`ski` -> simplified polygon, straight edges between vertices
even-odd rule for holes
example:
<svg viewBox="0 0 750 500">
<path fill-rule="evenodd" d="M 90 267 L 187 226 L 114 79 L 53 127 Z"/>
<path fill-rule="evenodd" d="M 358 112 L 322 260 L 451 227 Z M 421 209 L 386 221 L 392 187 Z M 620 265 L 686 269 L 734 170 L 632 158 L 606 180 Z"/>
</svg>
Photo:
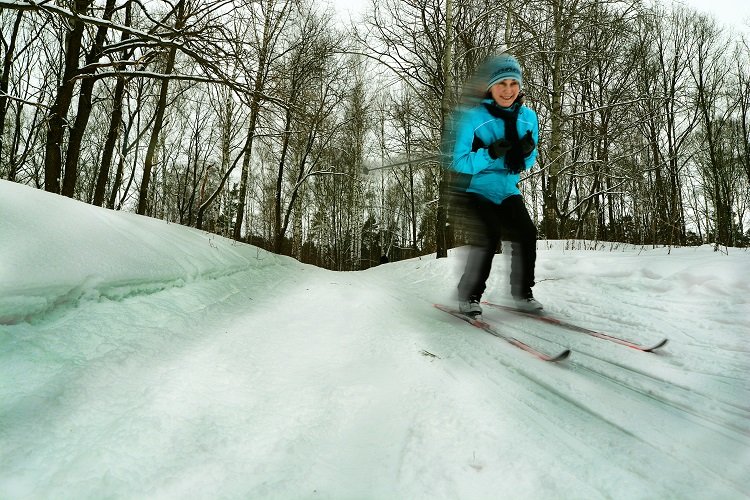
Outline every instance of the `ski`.
<svg viewBox="0 0 750 500">
<path fill-rule="evenodd" d="M 570 354 L 570 350 L 567 349 L 556 355 L 542 352 L 515 338 L 498 331 L 488 323 L 484 321 L 462 313 L 457 310 L 450 308 L 440 304 L 434 304 L 434 307 L 443 311 L 472 325 L 473 326 L 504 340 L 517 347 L 533 355 L 542 360 L 550 362 L 557 362 L 566 359 Z"/>
<path fill-rule="evenodd" d="M 483 301 L 482 303 L 491 307 L 559 326 L 563 328 L 613 342 L 622 345 L 644 352 L 652 352 L 664 346 L 669 340 L 665 338 L 653 346 L 648 346 L 644 345 L 608 334 L 580 326 L 548 315 L 542 312 L 540 313 L 525 311 L 512 307 Z"/>
</svg>

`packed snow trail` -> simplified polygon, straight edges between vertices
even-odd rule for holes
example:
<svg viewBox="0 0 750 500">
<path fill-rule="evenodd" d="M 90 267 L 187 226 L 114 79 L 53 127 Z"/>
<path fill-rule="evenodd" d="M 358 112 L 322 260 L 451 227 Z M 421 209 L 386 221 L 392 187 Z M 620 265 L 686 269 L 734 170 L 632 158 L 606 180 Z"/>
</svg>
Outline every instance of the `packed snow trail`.
<svg viewBox="0 0 750 500">
<path fill-rule="evenodd" d="M 725 256 L 704 249 L 567 249 L 541 241 L 537 293 L 549 311 L 584 325 L 645 341 L 658 333 L 671 339 L 661 353 L 645 353 L 499 311 L 484 311 L 488 318 L 512 335 L 553 349 L 572 348 L 572 356 L 560 364 L 545 363 L 432 307 L 435 302 L 450 303 L 463 256 L 458 249 L 447 259 L 422 258 L 354 273 L 330 272 L 176 225 L 100 209 L 0 181 L 0 214 L 12 212 L 22 219 L 0 219 L 1 316 L 14 319 L 0 324 L 0 492 L 2 498 L 56 497 L 397 498 L 743 498 L 750 457 L 750 390 L 746 376 L 750 361 L 748 254 L 734 248 Z M 488 300 L 506 301 L 504 259 L 498 255 Z M 61 230 L 43 233 L 52 218 Z M 112 228 L 102 236 L 98 220 Z"/>
</svg>

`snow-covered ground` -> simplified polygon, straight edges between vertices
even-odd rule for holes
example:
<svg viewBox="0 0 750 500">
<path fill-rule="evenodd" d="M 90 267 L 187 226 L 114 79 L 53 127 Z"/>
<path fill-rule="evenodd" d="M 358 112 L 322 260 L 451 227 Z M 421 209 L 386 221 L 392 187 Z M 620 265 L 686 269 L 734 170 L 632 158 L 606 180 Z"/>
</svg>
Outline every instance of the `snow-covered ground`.
<svg viewBox="0 0 750 500">
<path fill-rule="evenodd" d="M 750 497 L 750 252 L 738 248 L 716 253 L 710 247 L 657 249 L 605 244 L 539 242 L 536 295 L 552 315 L 647 344 L 668 336 L 669 344 L 654 355 L 496 310 L 484 313 L 503 332 L 551 352 L 568 346 L 574 352 L 566 362 L 550 364 L 432 307 L 437 302 L 451 304 L 463 257 L 459 248 L 446 259 L 425 258 L 383 265 L 365 272 L 330 272 L 196 230 L 128 213 L 109 211 L 0 180 L 0 498 L 462 498 L 693 498 L 730 499 Z M 505 260 L 499 254 L 485 299 L 507 302 Z"/>
</svg>

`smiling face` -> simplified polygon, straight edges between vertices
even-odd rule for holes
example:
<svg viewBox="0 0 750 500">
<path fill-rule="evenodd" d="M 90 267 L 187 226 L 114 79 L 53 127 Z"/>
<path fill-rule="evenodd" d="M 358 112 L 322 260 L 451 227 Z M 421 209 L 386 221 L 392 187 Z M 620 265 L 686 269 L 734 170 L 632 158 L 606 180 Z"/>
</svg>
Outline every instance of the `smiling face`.
<svg viewBox="0 0 750 500">
<path fill-rule="evenodd" d="M 520 91 L 520 85 L 517 80 L 508 78 L 509 79 L 504 79 L 494 84 L 490 89 L 491 96 L 500 107 L 510 107 L 519 95 Z"/>
</svg>

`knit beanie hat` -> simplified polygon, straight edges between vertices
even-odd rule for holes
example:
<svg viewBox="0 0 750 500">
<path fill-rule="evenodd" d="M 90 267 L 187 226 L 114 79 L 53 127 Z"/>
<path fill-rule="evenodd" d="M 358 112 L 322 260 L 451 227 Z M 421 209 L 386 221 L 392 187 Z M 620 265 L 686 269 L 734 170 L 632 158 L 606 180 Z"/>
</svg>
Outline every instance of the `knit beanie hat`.
<svg viewBox="0 0 750 500">
<path fill-rule="evenodd" d="M 519 82 L 519 86 L 523 84 L 522 79 L 521 68 L 516 58 L 509 54 L 502 54 L 491 59 L 488 64 L 488 74 L 489 72 L 487 87 L 488 91 L 494 84 L 506 79 L 513 79 Z"/>
</svg>

